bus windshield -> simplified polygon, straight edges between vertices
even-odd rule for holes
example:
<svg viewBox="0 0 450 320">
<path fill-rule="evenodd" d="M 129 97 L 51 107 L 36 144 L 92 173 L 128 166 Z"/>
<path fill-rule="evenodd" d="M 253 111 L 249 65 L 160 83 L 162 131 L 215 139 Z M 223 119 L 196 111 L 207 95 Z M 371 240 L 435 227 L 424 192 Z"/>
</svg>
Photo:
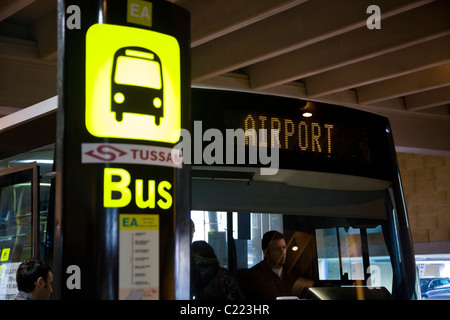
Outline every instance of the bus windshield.
<svg viewBox="0 0 450 320">
<path fill-rule="evenodd" d="M 305 279 L 311 284 L 292 294 L 300 298 L 309 298 L 307 290 L 311 287 L 324 288 L 334 287 L 363 286 L 367 288 L 377 288 L 389 295 L 393 293 L 393 269 L 391 255 L 394 249 L 388 239 L 397 238 L 396 230 L 391 227 L 389 221 L 390 206 L 388 193 L 383 188 L 388 186 L 387 182 L 379 181 L 375 183 L 373 179 L 359 178 L 358 185 L 353 183 L 353 190 L 342 190 L 346 180 L 355 181 L 354 177 L 342 175 L 329 175 L 335 182 L 325 183 L 324 173 L 309 172 L 309 179 L 322 181 L 322 190 L 317 183 L 311 187 L 301 186 L 300 179 L 294 185 L 284 182 L 263 181 L 260 177 L 251 181 L 205 179 L 206 173 L 199 180 L 194 170 L 193 187 L 193 208 L 198 209 L 191 212 L 191 218 L 195 225 L 194 241 L 203 240 L 207 242 L 215 249 L 219 262 L 233 271 L 242 288 L 246 289 L 246 273 L 265 258 L 261 240 L 266 232 L 274 230 L 284 234 L 287 246 L 286 261 L 284 267 L 296 279 Z M 258 298 L 271 299 L 276 298 L 271 296 Z M 228 250 L 228 246 L 235 247 L 232 251 Z"/>
<path fill-rule="evenodd" d="M 114 80 L 118 84 L 145 87 L 155 89 L 162 89 L 162 84 L 160 74 L 160 65 L 158 62 L 148 59 L 144 59 L 128 56 L 119 56 L 117 59 L 117 65 Z"/>
<path fill-rule="evenodd" d="M 197 210 L 191 212 L 191 217 L 195 225 L 194 241 L 202 240 L 207 242 L 214 248 L 220 265 L 227 267 L 235 272 L 238 282 L 245 291 L 245 273 L 264 259 L 264 255 L 261 245 L 261 240 L 264 234 L 271 230 L 279 231 L 285 235 L 287 246 L 287 257 L 284 267 L 286 272 L 295 274 L 295 278 L 306 279 L 311 287 L 316 285 L 321 287 L 365 285 L 369 288 L 383 288 L 392 295 L 393 272 L 391 259 L 384 237 L 387 235 L 385 221 L 372 221 L 370 225 L 363 221 L 342 220 L 338 222 L 334 219 L 305 217 L 277 214 L 213 211 L 205 211 Z M 236 257 L 229 257 L 227 232 L 227 228 L 232 228 L 233 238 L 232 242 L 236 249 Z M 302 298 L 306 298 L 308 286 L 291 293 Z"/>
</svg>

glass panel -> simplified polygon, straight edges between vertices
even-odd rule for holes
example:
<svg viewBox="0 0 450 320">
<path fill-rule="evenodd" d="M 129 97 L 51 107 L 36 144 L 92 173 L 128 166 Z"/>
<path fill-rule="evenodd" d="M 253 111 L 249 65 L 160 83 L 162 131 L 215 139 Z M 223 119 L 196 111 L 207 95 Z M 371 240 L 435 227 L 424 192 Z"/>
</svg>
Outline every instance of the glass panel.
<svg viewBox="0 0 450 320">
<path fill-rule="evenodd" d="M 318 259 L 319 280 L 365 280 L 362 252 L 360 229 L 349 227 L 342 227 L 338 228 L 316 229 L 316 240 Z M 366 271 L 369 276 L 367 285 L 375 287 L 386 287 L 390 292 L 392 287 L 392 279 L 393 275 L 391 262 L 382 232 L 381 226 L 367 229 L 369 260 L 370 267 Z"/>
<path fill-rule="evenodd" d="M 261 239 L 267 231 L 274 230 L 281 232 L 285 235 L 288 248 L 285 267 L 294 276 L 311 283 L 316 280 L 324 281 L 317 286 L 351 286 L 355 284 L 378 288 L 384 287 L 392 293 L 393 271 L 390 257 L 385 241 L 382 225 L 375 222 L 369 225 L 367 221 L 349 221 L 326 218 L 319 219 L 295 215 L 248 213 L 241 213 L 233 212 L 232 216 L 234 245 L 237 257 L 237 266 L 236 279 L 245 285 L 245 269 L 249 269 L 264 259 L 261 243 Z M 227 227 L 227 212 L 191 211 L 191 217 L 195 224 L 194 240 L 203 240 L 208 242 L 215 250 L 221 265 L 226 268 L 228 261 L 228 250 Z M 339 226 L 339 222 L 347 226 Z M 368 258 L 362 258 L 366 253 Z M 307 289 L 303 288 L 303 295 Z"/>
<path fill-rule="evenodd" d="M 361 238 L 359 229 L 350 228 L 344 228 L 340 227 L 339 230 L 339 234 L 340 248 L 342 260 L 342 274 L 344 279 L 348 278 L 350 280 L 364 280 L 364 269 L 363 264 L 361 242 Z"/>
<path fill-rule="evenodd" d="M 17 292 L 17 288 L 15 279 L 15 275 L 18 265 L 24 260 L 32 257 L 33 251 L 32 212 L 33 205 L 31 181 L 33 176 L 33 169 L 14 172 L 8 174 L 0 175 L 0 299 L 14 299 Z"/>
<path fill-rule="evenodd" d="M 40 182 L 40 197 L 39 220 L 39 234 L 40 256 L 40 260 L 46 260 L 48 253 L 52 252 L 53 248 L 47 248 L 51 245 L 48 241 L 48 233 L 47 235 L 48 227 L 48 219 L 50 200 L 50 194 L 51 182 Z"/>
<path fill-rule="evenodd" d="M 250 239 L 238 239 L 238 226 L 237 212 L 233 212 L 233 237 L 235 241 L 238 262 L 238 268 L 250 268 L 261 261 L 263 258 L 261 243 L 262 236 L 268 231 L 275 230 L 283 232 L 283 216 L 280 214 L 270 214 L 250 213 L 250 224 L 251 228 L 250 235 Z M 193 237 L 193 241 L 202 240 L 208 242 L 214 249 L 221 266 L 227 266 L 228 262 L 228 253 L 227 246 L 228 240 L 226 236 L 227 226 L 227 212 L 205 211 L 191 211 L 191 218 L 195 225 L 195 232 Z"/>
<path fill-rule="evenodd" d="M 0 237 L 0 244 L 2 251 L 1 258 L 1 262 L 11 261 L 12 262 L 23 261 L 24 259 L 31 258 L 32 252 L 32 211 L 31 188 L 31 183 L 21 183 L 1 188 L 0 191 L 2 198 L 2 213 Z"/>
<path fill-rule="evenodd" d="M 391 261 L 388 250 L 385 243 L 381 225 L 373 228 L 367 228 L 367 232 L 370 270 L 366 270 L 370 276 L 367 282 L 367 286 L 378 287 L 385 287 L 390 292 L 392 292 L 393 271 Z"/>
<path fill-rule="evenodd" d="M 265 233 L 271 230 L 275 230 L 283 233 L 283 222 L 281 214 L 269 214 L 251 213 L 251 239 L 247 242 L 248 248 L 248 269 L 260 262 L 264 258 L 263 255 L 261 243 L 261 240 L 264 234 Z"/>
<path fill-rule="evenodd" d="M 195 225 L 195 231 L 193 237 L 193 241 L 197 241 L 202 240 L 208 242 L 214 249 L 220 265 L 223 266 L 227 266 L 228 262 L 227 239 L 226 235 L 227 225 L 227 212 L 205 211 L 191 211 L 191 218 Z"/>
<path fill-rule="evenodd" d="M 339 253 L 337 233 L 337 228 L 329 228 L 325 229 L 316 229 L 316 240 L 318 261 L 319 279 L 322 280 L 340 280 L 341 278 L 340 274 Z"/>
</svg>

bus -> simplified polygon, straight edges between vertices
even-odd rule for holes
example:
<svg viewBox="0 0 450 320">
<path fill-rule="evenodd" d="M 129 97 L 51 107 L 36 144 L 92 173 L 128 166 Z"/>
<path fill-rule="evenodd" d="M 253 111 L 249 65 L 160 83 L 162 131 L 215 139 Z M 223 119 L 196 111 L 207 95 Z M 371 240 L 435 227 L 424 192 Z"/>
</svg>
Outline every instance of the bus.
<svg viewBox="0 0 450 320">
<path fill-rule="evenodd" d="M 239 142 L 236 137 L 234 163 L 192 164 L 192 191 L 191 218 L 195 225 L 194 240 L 206 240 L 215 250 L 220 263 L 228 268 L 239 283 L 250 269 L 264 258 L 261 246 L 261 238 L 268 230 L 276 230 L 285 235 L 287 246 L 285 267 L 295 273 L 298 278 L 306 279 L 309 285 L 298 298 L 317 299 L 419 299 L 415 261 L 392 134 L 388 119 L 382 116 L 339 106 L 259 94 L 202 89 L 192 89 L 192 120 L 201 122 L 204 131 L 214 128 L 226 133 L 253 130 L 240 141 L 246 148 L 246 164 L 238 164 L 237 153 Z M 275 146 L 279 152 L 279 167 L 276 174 L 262 174 L 261 168 L 270 165 L 259 160 L 257 164 L 249 164 L 251 143 L 258 145 L 258 151 Z M 205 139 L 204 150 L 213 142 Z M 260 129 L 277 130 L 275 135 Z M 229 145 L 224 147 L 223 154 L 230 152 Z"/>
<path fill-rule="evenodd" d="M 163 82 L 160 57 L 153 52 L 147 49 L 140 47 L 125 47 L 115 51 L 111 76 L 111 111 L 115 112 L 116 120 L 120 122 L 123 120 L 123 113 L 134 113 L 154 116 L 156 125 L 160 125 L 160 120 L 164 113 L 164 97 Z"/>
<path fill-rule="evenodd" d="M 420 290 L 392 132 L 387 117 L 340 106 L 261 94 L 207 89 L 191 88 L 191 114 L 193 130 L 201 128 L 201 141 L 193 141 L 192 154 L 199 150 L 204 154 L 191 162 L 191 219 L 195 228 L 192 241 L 205 241 L 213 247 L 220 265 L 228 270 L 241 287 L 250 269 L 264 259 L 261 240 L 266 231 L 276 230 L 283 234 L 287 243 L 285 268 L 304 282 L 298 294 L 278 299 L 308 299 L 312 300 L 353 299 L 399 299 L 403 300 L 420 299 Z M 53 256 L 57 231 L 54 226 L 54 161 L 55 143 L 0 160 L 0 186 L 14 185 L 10 177 L 21 172 L 25 161 L 34 161 L 38 179 L 40 209 L 35 209 L 31 223 L 36 234 L 31 237 L 35 255 L 54 265 Z M 13 286 L 13 271 L 24 256 L 13 259 L 12 251 L 7 261 L 1 263 L 10 280 L 4 286 Z M 1 189 L 1 211 L 14 207 L 10 199 L 14 190 L 19 191 L 25 181 L 19 181 L 20 187 Z M 14 291 L 0 287 L 0 299 L 12 298 Z M 233 140 L 218 144 L 220 134 Z M 2 242 L 12 237 L 14 232 L 2 235 Z"/>
</svg>

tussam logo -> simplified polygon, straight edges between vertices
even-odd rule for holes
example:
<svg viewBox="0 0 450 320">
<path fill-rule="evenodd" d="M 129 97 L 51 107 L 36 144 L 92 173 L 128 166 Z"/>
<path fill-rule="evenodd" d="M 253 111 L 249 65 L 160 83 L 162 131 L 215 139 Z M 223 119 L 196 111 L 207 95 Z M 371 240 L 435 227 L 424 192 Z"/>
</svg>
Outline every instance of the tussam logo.
<svg viewBox="0 0 450 320">
<path fill-rule="evenodd" d="M 161 147 L 141 145 L 132 144 L 84 143 L 82 146 L 82 163 L 121 163 L 138 164 L 162 166 L 182 168 L 182 161 L 180 153 L 174 152 L 172 148 Z"/>
<path fill-rule="evenodd" d="M 85 153 L 86 155 L 99 160 L 103 162 L 111 162 L 127 154 L 127 152 L 113 146 L 106 144 L 102 144 L 104 145 L 100 145 L 93 149 L 86 152 Z"/>
</svg>

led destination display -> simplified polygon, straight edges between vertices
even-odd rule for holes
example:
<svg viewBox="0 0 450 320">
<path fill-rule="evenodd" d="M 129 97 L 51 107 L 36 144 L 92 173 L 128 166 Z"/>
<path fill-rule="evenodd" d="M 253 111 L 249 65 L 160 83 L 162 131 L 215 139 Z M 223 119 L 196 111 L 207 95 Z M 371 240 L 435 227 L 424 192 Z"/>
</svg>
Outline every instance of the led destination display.
<svg viewBox="0 0 450 320">
<path fill-rule="evenodd" d="M 298 169 L 323 171 L 325 167 L 329 172 L 340 173 L 358 172 L 363 176 L 383 179 L 391 174 L 389 160 L 382 154 L 370 150 L 381 150 L 390 143 L 385 137 L 386 130 L 390 130 L 386 125 L 386 120 L 383 116 L 378 117 L 363 111 L 357 111 L 344 107 L 275 96 L 218 90 L 192 89 L 193 121 L 201 121 L 204 132 L 213 127 L 219 129 L 225 138 L 229 130 L 245 133 L 245 138 L 235 140 L 235 150 L 239 150 L 240 144 L 244 143 L 248 154 L 253 149 L 260 153 L 262 147 L 269 149 L 264 153 L 270 153 L 271 148 L 277 147 L 279 154 L 279 168 Z M 246 166 L 265 166 L 263 162 L 253 163 L 248 161 L 250 155 L 246 154 Z M 306 112 L 310 113 L 309 117 L 302 116 Z M 207 146 L 209 142 L 203 142 L 203 147 Z M 223 153 L 227 152 L 225 146 Z"/>
</svg>

